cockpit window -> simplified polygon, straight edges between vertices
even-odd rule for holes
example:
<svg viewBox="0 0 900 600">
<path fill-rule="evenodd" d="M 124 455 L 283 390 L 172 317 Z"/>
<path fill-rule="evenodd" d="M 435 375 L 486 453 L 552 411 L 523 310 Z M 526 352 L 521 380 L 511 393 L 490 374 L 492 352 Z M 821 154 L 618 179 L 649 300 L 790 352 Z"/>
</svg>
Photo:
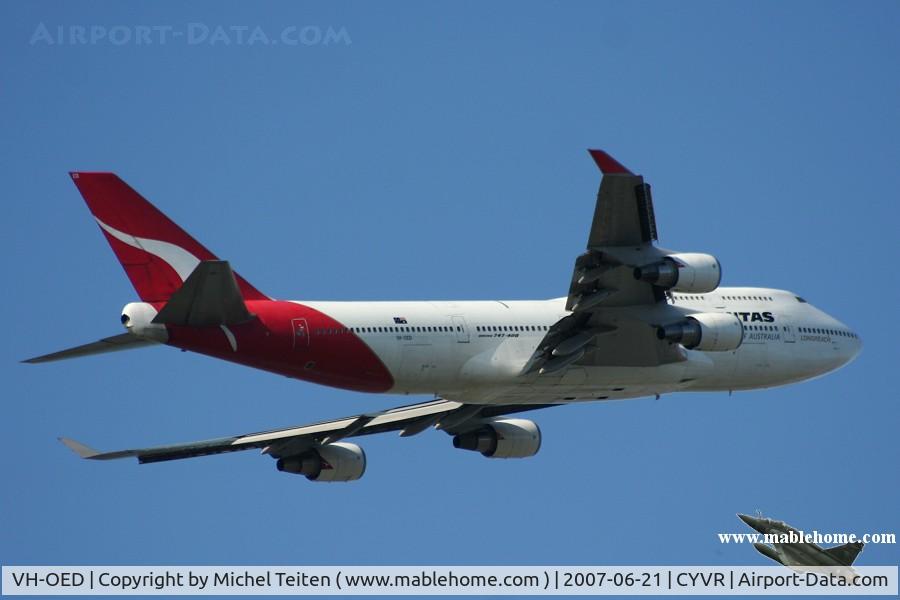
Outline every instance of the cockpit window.
<svg viewBox="0 0 900 600">
<path fill-rule="evenodd" d="M 807 303 L 807 301 L 803 298 L 799 296 L 795 296 L 796 300 L 800 303 Z"/>
</svg>

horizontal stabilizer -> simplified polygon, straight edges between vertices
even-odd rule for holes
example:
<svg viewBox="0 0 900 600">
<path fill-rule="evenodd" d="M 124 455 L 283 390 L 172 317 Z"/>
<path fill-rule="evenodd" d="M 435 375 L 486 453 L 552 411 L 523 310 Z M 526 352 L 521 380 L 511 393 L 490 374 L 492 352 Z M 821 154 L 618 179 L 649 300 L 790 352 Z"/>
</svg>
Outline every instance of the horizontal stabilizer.
<svg viewBox="0 0 900 600">
<path fill-rule="evenodd" d="M 169 300 L 153 320 L 154 323 L 174 325 L 201 326 L 212 326 L 236 324 L 250 320 L 253 316 L 247 308 L 230 265 L 227 261 L 210 260 L 200 262 L 177 291 L 173 293 Z"/>
<path fill-rule="evenodd" d="M 861 542 L 855 542 L 833 547 L 824 551 L 842 565 L 851 566 L 865 545 Z"/>
<path fill-rule="evenodd" d="M 98 341 L 49 354 L 27 359 L 21 362 L 32 364 L 48 362 L 91 355 L 126 350 L 155 344 L 158 343 L 138 337 L 129 333 L 122 334 L 102 339 Z"/>
</svg>

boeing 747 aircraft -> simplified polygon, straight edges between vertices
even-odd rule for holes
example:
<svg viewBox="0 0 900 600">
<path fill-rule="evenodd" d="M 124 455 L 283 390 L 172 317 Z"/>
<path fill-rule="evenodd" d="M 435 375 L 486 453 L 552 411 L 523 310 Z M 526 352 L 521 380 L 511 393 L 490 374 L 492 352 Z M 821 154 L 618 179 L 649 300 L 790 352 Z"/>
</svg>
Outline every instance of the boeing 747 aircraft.
<svg viewBox="0 0 900 600">
<path fill-rule="evenodd" d="M 35 363 L 163 344 L 323 385 L 358 391 L 434 396 L 427 402 L 314 424 L 184 444 L 100 453 L 71 439 L 61 440 L 82 457 L 97 460 L 136 457 L 141 464 L 256 448 L 276 459 L 278 470 L 303 475 L 313 481 L 352 481 L 363 476 L 366 462 L 363 449 L 345 439 L 392 430 L 409 437 L 432 427 L 452 435 L 454 447 L 479 452 L 489 458 L 521 458 L 536 455 L 542 442 L 537 423 L 520 417 L 523 412 L 573 402 L 617 400 L 685 391 L 732 391 L 780 386 L 819 376 L 847 364 L 860 352 L 861 340 L 851 329 L 792 292 L 769 288 L 719 287 L 722 267 L 714 256 L 659 248 L 650 186 L 601 149 L 589 152 L 603 174 L 585 252 L 576 258 L 567 296 L 531 301 L 356 302 L 274 300 L 254 287 L 112 173 L 74 172 L 70 175 L 141 299 L 125 305 L 120 316 L 125 333 L 82 346 L 26 360 Z"/>
</svg>

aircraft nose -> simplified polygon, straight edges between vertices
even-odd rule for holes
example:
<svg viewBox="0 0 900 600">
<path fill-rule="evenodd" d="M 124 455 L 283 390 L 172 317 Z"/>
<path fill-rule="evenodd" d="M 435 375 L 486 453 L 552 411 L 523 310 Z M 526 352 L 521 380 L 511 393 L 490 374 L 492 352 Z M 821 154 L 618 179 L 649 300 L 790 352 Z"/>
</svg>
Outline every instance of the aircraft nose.
<svg viewBox="0 0 900 600">
<path fill-rule="evenodd" d="M 761 519 L 753 517 L 743 514 L 736 514 L 745 524 L 757 531 L 761 533 L 765 533 L 765 529 L 763 525 L 763 521 Z"/>
<path fill-rule="evenodd" d="M 847 364 L 851 362 L 861 353 L 863 345 L 861 337 L 853 331 L 849 343 L 844 348 L 843 357 L 844 359 L 843 364 Z"/>
</svg>

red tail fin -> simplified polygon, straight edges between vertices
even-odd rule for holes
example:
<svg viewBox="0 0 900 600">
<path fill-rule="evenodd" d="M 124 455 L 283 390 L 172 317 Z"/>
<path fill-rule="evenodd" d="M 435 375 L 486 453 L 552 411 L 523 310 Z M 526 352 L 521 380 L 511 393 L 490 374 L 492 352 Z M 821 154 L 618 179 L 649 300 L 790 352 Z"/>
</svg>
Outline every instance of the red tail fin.
<svg viewBox="0 0 900 600">
<path fill-rule="evenodd" d="M 113 173 L 72 172 L 71 176 L 141 299 L 146 302 L 165 302 L 177 290 L 201 261 L 219 259 Z M 245 300 L 267 299 L 267 297 L 238 275 L 235 275 L 240 290 Z"/>
</svg>

